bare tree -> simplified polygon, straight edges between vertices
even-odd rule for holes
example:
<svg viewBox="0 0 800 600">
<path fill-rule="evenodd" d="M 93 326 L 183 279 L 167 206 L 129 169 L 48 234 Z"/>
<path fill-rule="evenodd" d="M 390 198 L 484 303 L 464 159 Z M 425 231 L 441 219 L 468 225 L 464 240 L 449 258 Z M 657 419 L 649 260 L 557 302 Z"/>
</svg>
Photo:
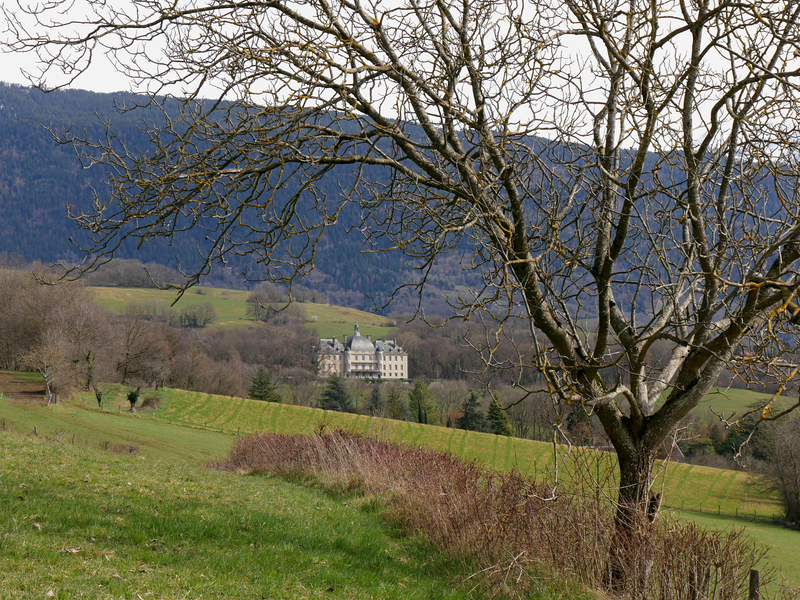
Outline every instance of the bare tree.
<svg viewBox="0 0 800 600">
<path fill-rule="evenodd" d="M 769 457 L 759 466 L 769 479 L 773 488 L 780 494 L 784 501 L 786 509 L 785 518 L 791 524 L 800 524 L 800 419 L 793 417 L 771 427 L 767 439 Z"/>
<path fill-rule="evenodd" d="M 619 456 L 620 484 L 617 518 L 621 548 L 632 538 L 636 520 L 647 520 L 655 452 L 726 369 L 754 382 L 762 369 L 783 382 L 794 376 L 796 338 L 800 217 L 797 189 L 800 4 L 786 0 L 611 1 L 569 0 L 406 0 L 402 2 L 335 0 L 232 2 L 132 0 L 129 9 L 88 1 L 89 14 L 71 18 L 60 1 L 4 10 L 11 48 L 39 52 L 45 81 L 70 82 L 86 68 L 96 53 L 110 51 L 121 68 L 155 92 L 179 89 L 180 99 L 150 98 L 150 106 L 163 108 L 163 123 L 152 126 L 148 153 L 130 153 L 118 143 L 63 137 L 81 145 L 85 161 L 103 160 L 111 170 L 111 195 L 73 217 L 91 233 L 84 268 L 106 261 L 123 240 L 171 236 L 189 227 L 203 227 L 212 244 L 190 284 L 227 256 L 245 253 L 263 264 L 265 275 L 282 282 L 311 269 L 318 237 L 349 201 L 360 204 L 365 237 L 379 248 L 400 247 L 420 270 L 420 287 L 435 258 L 472 239 L 475 256 L 463 266 L 481 270 L 485 287 L 459 306 L 465 315 L 490 306 L 500 341 L 505 318 L 526 318 L 535 344 L 530 351 L 496 361 L 490 336 L 485 357 L 488 365 L 541 370 L 548 392 L 562 403 L 579 403 L 597 415 Z M 345 166 L 357 173 L 339 197 L 323 196 L 317 184 Z M 623 552 L 613 559 L 612 585 L 625 585 Z M 667 345 L 666 360 L 652 361 L 651 349 Z M 214 93 L 219 102 L 196 100 Z"/>
<path fill-rule="evenodd" d="M 77 377 L 69 356 L 70 343 L 63 330 L 51 328 L 43 333 L 32 348 L 22 359 L 22 365 L 41 374 L 45 384 L 45 392 L 46 402 L 48 406 L 59 403 L 60 395 L 71 390 Z"/>
</svg>

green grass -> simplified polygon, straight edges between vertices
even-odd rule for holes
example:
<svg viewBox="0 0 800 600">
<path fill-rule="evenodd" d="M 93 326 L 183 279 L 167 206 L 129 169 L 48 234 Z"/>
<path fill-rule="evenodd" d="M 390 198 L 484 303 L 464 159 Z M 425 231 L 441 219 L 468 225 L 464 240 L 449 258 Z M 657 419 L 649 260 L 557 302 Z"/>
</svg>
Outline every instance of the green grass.
<svg viewBox="0 0 800 600">
<path fill-rule="evenodd" d="M 468 598 L 464 568 L 412 537 L 397 538 L 373 510 L 359 508 L 359 501 L 331 497 L 318 488 L 304 487 L 278 479 L 217 472 L 195 466 L 163 463 L 139 457 L 121 456 L 0 432 L 0 555 L 0 599 L 147 598 L 247 599 Z"/>
<path fill-rule="evenodd" d="M 214 325 L 218 327 L 253 326 L 253 321 L 246 319 L 246 301 L 251 293 L 246 291 L 200 287 L 196 287 L 187 291 L 172 308 L 178 310 L 195 305 L 210 303 L 216 311 L 216 319 Z M 162 308 L 168 308 L 175 300 L 177 293 L 173 290 L 164 290 L 136 288 L 90 287 L 93 293 L 100 304 L 115 313 L 124 314 L 132 304 Z"/>
<path fill-rule="evenodd" d="M 698 408 L 710 413 L 712 408 L 717 413 L 724 413 L 726 418 L 734 414 L 739 417 L 752 408 L 753 404 L 762 404 L 771 399 L 774 395 L 747 390 L 719 388 L 713 388 L 711 392 L 703 399 Z M 788 408 L 792 400 L 782 396 L 777 399 L 775 408 Z"/>
<path fill-rule="evenodd" d="M 800 551 L 800 533 L 775 524 L 753 521 L 747 522 L 733 517 L 712 515 L 686 511 L 673 511 L 679 519 L 694 521 L 706 527 L 722 530 L 745 527 L 748 536 L 762 546 L 768 548 L 767 563 L 780 566 L 782 575 L 790 586 L 800 586 L 800 562 L 798 558 Z"/>
<path fill-rule="evenodd" d="M 515 469 L 527 474 L 540 474 L 554 466 L 553 446 L 549 444 L 516 438 L 499 438 L 494 435 L 288 405 L 269 403 L 170 389 L 160 390 L 162 406 L 153 413 L 129 414 L 124 388 L 110 385 L 104 411 L 98 410 L 91 395 L 86 393 L 77 396 L 75 401 L 48 408 L 38 405 L 22 405 L 0 400 L 0 415 L 14 429 L 30 433 L 36 425 L 40 435 L 67 437 L 77 436 L 77 442 L 91 445 L 132 443 L 140 447 L 143 454 L 163 460 L 202 462 L 226 453 L 232 443 L 229 434 L 242 434 L 260 431 L 308 434 L 320 427 L 342 427 L 394 442 L 418 445 L 450 452 L 465 459 L 474 459 L 501 470 Z M 665 503 L 674 508 L 725 515 L 771 519 L 782 511 L 780 500 L 759 485 L 759 480 L 746 473 L 698 466 L 672 463 L 666 470 Z M 613 455 L 608 455 L 609 469 L 613 470 Z M 611 491 L 616 483 L 612 478 L 607 485 Z"/>
<path fill-rule="evenodd" d="M 370 335 L 374 338 L 390 338 L 396 335 L 397 329 L 389 318 L 350 308 L 314 303 L 303 303 L 298 305 L 304 309 L 306 321 L 305 326 L 321 337 L 336 337 L 341 339 L 344 334 L 352 335 L 354 323 L 358 322 L 363 335 Z M 251 295 L 249 291 L 232 290 L 204 287 L 194 287 L 187 291 L 173 307 L 177 310 L 195 305 L 210 303 L 216 311 L 216 318 L 212 326 L 221 328 L 244 327 L 253 327 L 257 323 L 246 318 L 246 300 Z M 132 304 L 136 304 L 164 309 L 168 307 L 175 301 L 176 292 L 172 290 L 106 287 L 90 287 L 99 304 L 118 314 L 124 314 Z"/>
<path fill-rule="evenodd" d="M 28 433 L 37 425 L 39 433 L 71 442 L 71 436 L 76 433 L 78 445 L 104 446 L 134 443 L 143 456 L 169 461 L 202 463 L 226 453 L 232 442 L 232 434 L 268 431 L 283 433 L 310 433 L 323 424 L 328 428 L 340 426 L 385 440 L 445 450 L 464 458 L 478 460 L 499 469 L 517 468 L 522 472 L 539 476 L 553 467 L 553 445 L 538 442 L 433 426 L 332 412 L 296 406 L 269 403 L 168 389 L 159 391 L 163 403 L 155 412 L 133 415 L 126 411 L 125 390 L 120 386 L 112 386 L 107 394 L 106 411 L 99 411 L 91 395 L 77 396 L 75 401 L 49 408 L 39 405 L 20 405 L 0 400 L 0 418 L 7 419 L 8 426 Z M 764 490 L 758 479 L 746 473 L 675 463 L 669 465 L 664 483 L 665 507 L 716 517 L 716 513 L 750 529 L 756 527 L 753 517 L 765 522 L 782 512 L 779 499 Z M 800 553 L 800 533 L 787 531 L 786 553 Z M 610 498 L 615 495 L 615 476 L 610 476 L 605 483 Z M 604 454 L 609 472 L 613 472 L 613 455 Z M 774 557 L 786 567 L 789 563 L 779 553 Z M 800 585 L 800 578 L 790 574 L 795 585 Z"/>
<path fill-rule="evenodd" d="M 152 415 L 138 417 L 143 424 L 149 420 L 206 429 L 210 432 L 242 434 L 262 431 L 309 434 L 319 427 L 342 427 L 389 441 L 448 451 L 467 460 L 474 459 L 501 470 L 516 469 L 525 474 L 540 474 L 553 468 L 555 459 L 552 444 L 420 424 L 327 411 L 297 406 L 253 401 L 164 388 L 161 392 L 162 406 Z M 780 500 L 760 487 L 758 479 L 746 473 L 713 468 L 673 463 L 666 470 L 665 503 L 672 507 L 703 512 L 770 519 L 782 510 Z M 112 410 L 125 410 L 125 391 L 118 386 L 107 394 Z M 92 408 L 90 394 L 82 396 L 90 414 L 100 413 Z M 613 456 L 609 454 L 607 467 L 613 471 Z M 615 482 L 612 478 L 607 484 L 612 495 Z"/>
<path fill-rule="evenodd" d="M 85 407 L 79 403 L 63 403 L 56 406 L 46 407 L 42 405 L 22 404 L 0 400 L 0 419 L 5 428 L 32 434 L 35 430 L 39 436 L 61 440 L 72 445 L 99 448 L 111 448 L 135 445 L 143 456 L 159 460 L 203 464 L 226 454 L 232 445 L 232 437 L 218 432 L 173 425 L 163 420 L 153 419 L 151 414 L 132 415 L 125 412 L 117 412 L 121 404 L 115 405 L 112 410 L 102 411 Z"/>
</svg>

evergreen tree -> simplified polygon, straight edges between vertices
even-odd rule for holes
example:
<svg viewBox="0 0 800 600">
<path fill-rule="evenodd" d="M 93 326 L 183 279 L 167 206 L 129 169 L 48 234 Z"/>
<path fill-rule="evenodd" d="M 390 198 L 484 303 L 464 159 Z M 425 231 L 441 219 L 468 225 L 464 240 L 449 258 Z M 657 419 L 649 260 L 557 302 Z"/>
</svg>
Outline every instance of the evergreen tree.
<svg viewBox="0 0 800 600">
<path fill-rule="evenodd" d="M 470 393 L 470 397 L 462 405 L 463 416 L 458 419 L 458 427 L 465 430 L 480 431 L 484 431 L 485 418 L 481 409 L 480 400 L 474 391 Z"/>
<path fill-rule="evenodd" d="M 408 412 L 410 419 L 420 423 L 428 424 L 432 421 L 437 422 L 438 418 L 432 398 L 427 386 L 422 380 L 416 382 L 414 389 L 409 394 Z"/>
<path fill-rule="evenodd" d="M 388 418 L 399 420 L 405 420 L 407 413 L 407 406 L 397 389 L 393 388 L 389 392 L 387 400 L 387 414 Z"/>
<path fill-rule="evenodd" d="M 492 399 L 486 415 L 486 421 L 488 426 L 488 430 L 493 433 L 498 435 L 511 436 L 513 432 L 509 418 L 505 410 L 499 404 L 496 399 Z"/>
<path fill-rule="evenodd" d="M 252 380 L 248 393 L 250 398 L 263 401 L 276 402 L 280 402 L 281 398 L 271 380 L 271 378 L 266 369 L 261 365 L 256 374 Z"/>
<path fill-rule="evenodd" d="M 321 405 L 323 409 L 342 412 L 354 412 L 351 398 L 346 386 L 343 378 L 334 376 L 329 378 L 327 386 L 322 395 Z"/>
<path fill-rule="evenodd" d="M 373 416 L 381 415 L 383 408 L 384 402 L 380 387 L 380 382 L 373 384 L 373 386 L 368 405 L 369 413 Z"/>
<path fill-rule="evenodd" d="M 130 409 L 132 413 L 135 406 L 139 399 L 140 395 L 140 387 L 138 387 L 134 390 L 129 391 L 127 398 L 130 404 Z"/>
</svg>

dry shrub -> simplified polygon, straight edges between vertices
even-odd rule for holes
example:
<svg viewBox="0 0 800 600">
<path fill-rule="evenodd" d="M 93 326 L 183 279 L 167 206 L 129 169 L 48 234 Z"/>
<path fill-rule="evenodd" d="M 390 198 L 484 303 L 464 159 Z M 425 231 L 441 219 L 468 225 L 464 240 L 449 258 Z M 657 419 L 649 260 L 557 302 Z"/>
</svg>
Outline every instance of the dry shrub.
<svg viewBox="0 0 800 600">
<path fill-rule="evenodd" d="M 523 593 L 537 588 L 544 573 L 560 580 L 568 579 L 599 590 L 604 584 L 608 553 L 615 539 L 613 505 L 599 489 L 597 477 L 573 477 L 569 493 L 553 494 L 548 485 L 522 476 L 517 472 L 503 473 L 432 450 L 402 447 L 339 430 L 312 436 L 265 434 L 240 438 L 226 461 L 216 467 L 245 472 L 311 476 L 331 487 L 382 495 L 389 517 L 410 531 L 419 532 L 435 544 L 482 565 L 480 576 L 470 583 L 506 594 Z M 628 552 L 633 582 L 624 595 L 636 599 L 681 600 L 746 598 L 749 572 L 764 554 L 739 531 L 707 531 L 696 525 L 663 518 L 643 526 L 640 553 Z"/>
<path fill-rule="evenodd" d="M 155 410 L 161 406 L 161 398 L 156 394 L 151 394 L 145 397 L 141 405 L 141 410 Z"/>
<path fill-rule="evenodd" d="M 139 454 L 139 449 L 137 445 L 133 444 L 116 444 L 110 447 L 111 452 L 118 454 L 133 454 L 131 455 Z"/>
</svg>

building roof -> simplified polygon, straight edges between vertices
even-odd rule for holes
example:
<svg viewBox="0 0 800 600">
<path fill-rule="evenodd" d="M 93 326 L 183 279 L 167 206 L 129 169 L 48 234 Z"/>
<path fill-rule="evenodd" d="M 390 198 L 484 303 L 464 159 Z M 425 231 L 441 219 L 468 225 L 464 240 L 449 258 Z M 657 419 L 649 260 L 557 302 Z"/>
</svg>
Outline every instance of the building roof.
<svg viewBox="0 0 800 600">
<path fill-rule="evenodd" d="M 385 354 L 389 353 L 392 354 L 397 354 L 406 355 L 406 352 L 397 344 L 395 340 L 382 339 L 380 340 L 376 340 L 375 345 L 376 350 Z"/>
<path fill-rule="evenodd" d="M 352 352 L 375 353 L 375 347 L 368 338 L 360 335 L 360 331 L 358 323 L 356 323 L 354 329 L 354 334 L 352 338 L 346 342 L 346 348 Z"/>
<path fill-rule="evenodd" d="M 371 353 L 380 352 L 384 354 L 408 355 L 401 346 L 397 344 L 396 340 L 382 339 L 378 339 L 374 343 L 367 337 L 361 335 L 359 326 L 356 322 L 354 329 L 354 335 L 349 340 L 346 335 L 344 344 L 335 338 L 321 338 L 319 349 L 321 353 L 336 353 L 346 351 L 364 353 Z"/>
<path fill-rule="evenodd" d="M 335 338 L 321 338 L 320 341 L 320 351 L 325 352 L 340 352 L 345 350 L 344 345 L 339 341 Z"/>
</svg>

